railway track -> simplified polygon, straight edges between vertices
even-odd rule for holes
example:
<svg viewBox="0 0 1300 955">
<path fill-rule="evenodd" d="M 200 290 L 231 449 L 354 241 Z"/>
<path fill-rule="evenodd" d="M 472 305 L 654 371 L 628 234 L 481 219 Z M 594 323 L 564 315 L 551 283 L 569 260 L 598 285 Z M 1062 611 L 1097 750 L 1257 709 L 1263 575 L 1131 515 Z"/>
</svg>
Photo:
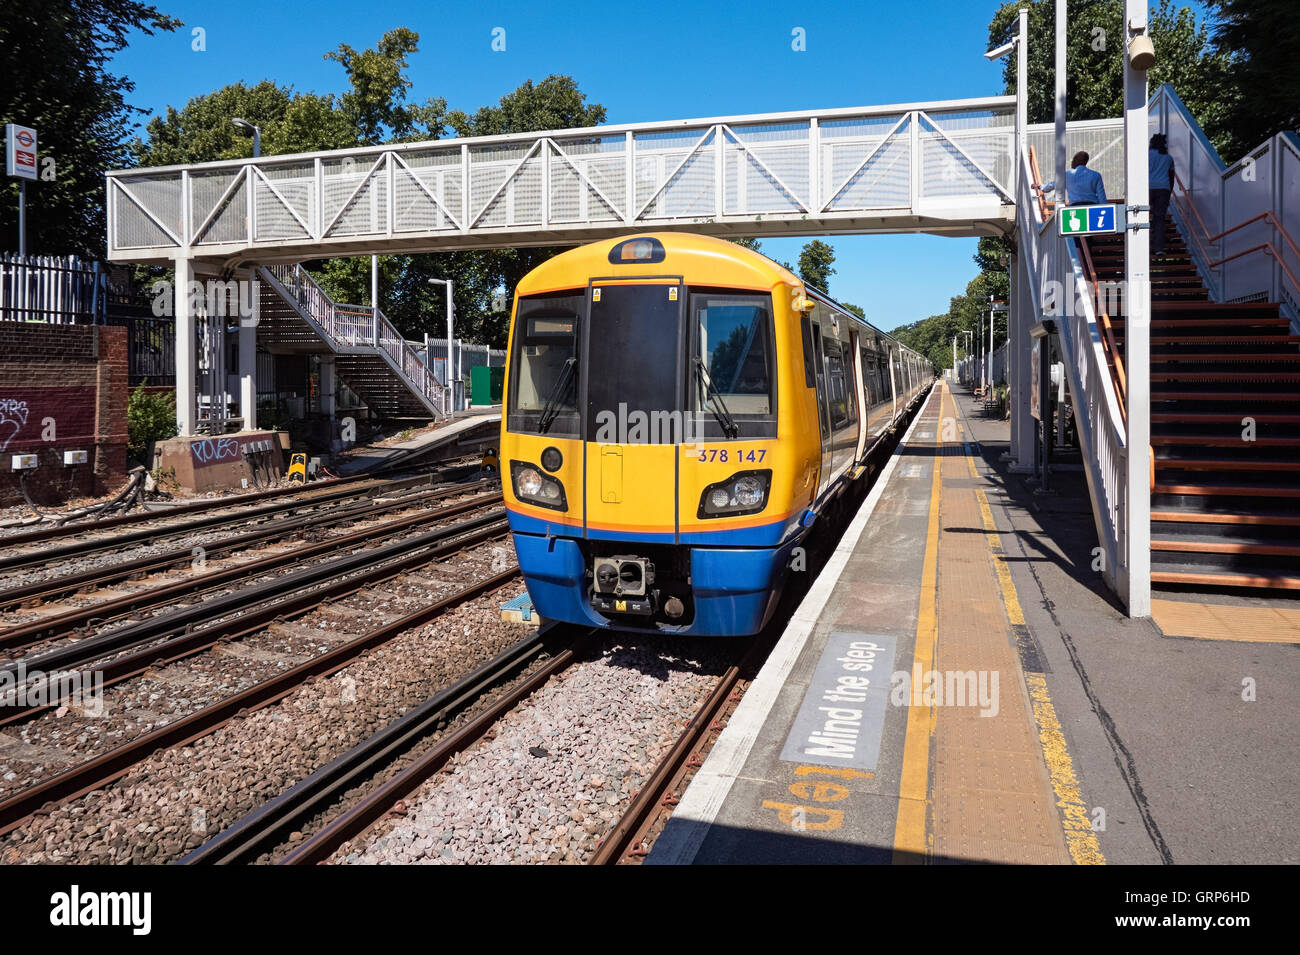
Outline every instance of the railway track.
<svg viewBox="0 0 1300 955">
<path fill-rule="evenodd" d="M 488 490 L 473 495 L 468 499 L 431 510 L 420 510 L 407 516 L 314 543 L 221 568 L 205 569 L 157 585 L 13 625 L 0 631 L 0 651 L 12 656 L 14 651 L 28 649 L 45 640 L 75 635 L 82 644 L 88 637 L 145 610 L 201 597 L 201 601 L 114 630 L 112 638 L 104 637 L 105 643 L 161 634 L 180 626 L 191 626 L 228 610 L 233 594 L 246 594 L 249 600 L 277 592 L 296 581 L 307 587 L 322 573 L 352 565 L 335 562 L 313 563 L 333 553 L 368 547 L 378 539 L 403 534 L 419 527 L 498 503 L 500 491 Z M 347 519 L 358 522 L 396 509 L 407 510 L 429 502 L 414 501 L 388 507 L 378 506 L 364 514 L 353 514 Z M 361 565 L 378 558 L 380 548 L 371 547 L 346 559 Z M 417 546 L 413 536 L 389 544 L 389 551 L 400 551 L 405 546 Z M 231 590 L 242 582 L 257 580 L 274 574 L 267 583 Z M 474 491 L 469 488 L 456 490 L 441 496 Z M 102 580 L 97 575 L 87 586 L 97 585 Z"/>
<path fill-rule="evenodd" d="M 558 625 L 526 638 L 444 689 L 224 829 L 181 859 L 184 864 L 243 864 L 272 861 L 289 866 L 330 862 L 374 839 L 373 829 L 382 821 L 410 813 L 418 793 L 435 783 L 440 773 L 479 744 L 494 741 L 503 721 L 524 704 L 538 700 L 547 688 L 577 666 L 599 666 L 603 657 L 589 658 L 588 652 L 607 635 L 597 631 Z M 737 701 L 766 652 L 769 644 L 747 640 L 748 653 L 724 670 L 667 754 L 610 828 L 589 861 L 601 863 L 636 858 L 648 830 L 663 821 L 658 817 L 672 806 L 664 797 L 695 767 L 701 749 L 720 728 L 719 718 Z M 467 714 L 461 725 L 451 730 L 447 723 L 458 713 Z"/>
<path fill-rule="evenodd" d="M 179 861 L 189 865 L 251 863 L 280 849 L 279 861 L 290 866 L 323 862 L 344 842 L 359 835 L 454 756 L 477 740 L 506 712 L 572 663 L 595 631 L 573 633 L 571 628 L 543 628 L 491 659 L 198 847 Z M 438 739 L 438 734 L 455 715 L 483 702 L 512 679 L 524 675 L 461 728 Z M 291 834 L 307 829 L 312 821 L 347 799 L 350 792 L 360 789 L 362 794 L 344 810 L 331 812 L 331 818 L 307 839 L 285 853 Z M 367 785 L 422 744 L 433 740 L 432 745 L 378 785 Z"/>
<path fill-rule="evenodd" d="M 257 711 L 285 698 L 309 680 L 330 675 L 405 632 L 423 626 L 456 607 L 517 580 L 517 566 L 492 573 L 410 613 L 386 621 L 318 655 L 139 736 L 0 800 L 0 837 L 11 832 L 55 804 L 65 803 L 98 789 L 129 772 L 143 760 L 160 751 L 189 744 L 208 735 L 237 716 Z M 108 663 L 100 670 L 115 683 L 154 669 L 161 664 L 190 656 L 232 637 L 243 637 L 260 629 L 268 620 L 279 622 L 287 617 L 282 605 L 275 614 L 259 614 L 257 623 L 246 622 L 241 632 L 219 634 L 211 628 L 180 636 L 158 656 L 159 648 Z M 488 540 L 489 531 L 498 538 L 502 529 L 486 525 L 475 532 L 427 550 L 424 563 Z M 374 585 L 374 581 L 352 582 L 352 594 Z M 303 611 L 310 606 L 305 602 L 295 609 Z M 310 596 L 294 598 L 310 602 Z"/>
<path fill-rule="evenodd" d="M 146 527 L 57 544 L 59 538 L 98 533 L 108 524 L 51 528 L 47 532 L 0 537 L 0 574 L 9 575 L 53 564 L 60 564 L 132 546 L 152 546 L 174 538 L 214 532 L 234 526 L 277 519 L 296 512 L 318 512 L 323 504 L 343 504 L 361 498 L 373 498 L 438 481 L 440 476 L 437 472 L 358 486 L 354 483 L 306 492 L 300 489 L 275 492 L 276 496 L 287 496 L 291 499 L 230 510 L 229 498 L 195 503 L 202 516 L 182 521 L 165 520 L 172 515 L 143 514 L 127 515 L 115 520 L 110 529 L 128 521 L 135 523 L 164 520 L 160 526 Z"/>
</svg>

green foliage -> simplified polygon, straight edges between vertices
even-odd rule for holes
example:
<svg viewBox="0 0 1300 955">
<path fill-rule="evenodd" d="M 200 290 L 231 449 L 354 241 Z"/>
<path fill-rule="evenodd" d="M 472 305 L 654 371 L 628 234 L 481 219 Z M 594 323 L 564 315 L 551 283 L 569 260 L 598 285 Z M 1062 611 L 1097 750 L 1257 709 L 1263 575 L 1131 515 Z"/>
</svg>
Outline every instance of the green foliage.
<svg viewBox="0 0 1300 955">
<path fill-rule="evenodd" d="M 325 59 L 340 62 L 347 74 L 351 89 L 341 97 L 340 110 L 349 127 L 355 130 L 359 144 L 372 145 L 388 142 L 436 138 L 443 125 L 446 108 L 446 100 L 429 98 L 424 105 L 405 105 L 406 93 L 412 84 L 405 74 L 408 56 L 418 50 L 419 34 L 406 28 L 397 28 L 386 33 L 374 49 L 356 51 L 347 44 L 341 44 L 336 51 L 325 54 Z"/>
<path fill-rule="evenodd" d="M 105 246 L 104 172 L 128 164 L 130 137 L 139 111 L 125 101 L 135 84 L 109 71 L 113 55 L 125 47 L 130 32 L 172 31 L 182 24 L 151 6 L 134 0 L 29 0 L 0 4 L 0 118 L 38 129 L 38 174 L 45 174 L 52 159 L 54 180 L 39 178 L 27 186 L 29 252 L 101 257 Z M 17 249 L 17 179 L 0 184 L 0 246 Z"/>
<path fill-rule="evenodd" d="M 497 105 L 482 107 L 471 116 L 462 111 L 454 110 L 447 114 L 446 121 L 458 136 L 483 136 L 591 126 L 605 122 L 606 110 L 602 104 L 585 105 L 585 96 L 570 76 L 552 74 L 536 85 L 528 79 L 514 91 L 502 97 Z"/>
<path fill-rule="evenodd" d="M 163 393 L 149 393 L 141 385 L 129 396 L 127 412 L 128 438 L 128 453 L 133 459 L 144 460 L 150 442 L 162 441 L 175 436 L 178 432 L 174 394 L 170 391 Z"/>
<path fill-rule="evenodd" d="M 1222 142 L 1227 117 L 1222 104 L 1229 81 L 1230 57 L 1212 45 L 1207 26 L 1187 7 L 1175 8 L 1171 0 L 1162 0 L 1149 11 L 1149 33 L 1158 58 L 1147 78 L 1151 90 L 1170 82 L 1210 135 Z M 1123 0 L 1067 0 L 1067 118 L 1072 121 L 1121 116 L 1124 48 Z M 1028 71 L 1028 111 L 1030 123 L 1052 122 L 1054 114 L 1055 0 L 1021 0 L 1001 5 L 989 26 L 990 49 L 1009 41 L 1018 30 L 1018 9 L 1029 8 Z M 1004 91 L 1014 94 L 1016 87 L 1016 56 L 1003 60 Z"/>
<path fill-rule="evenodd" d="M 835 272 L 833 266 L 835 255 L 833 248 L 822 240 L 812 240 L 802 248 L 798 262 L 798 274 L 803 282 L 829 295 L 829 279 Z"/>
<path fill-rule="evenodd" d="M 1212 126 L 1220 135 L 1216 143 L 1226 161 L 1234 161 L 1277 132 L 1300 128 L 1300 74 L 1295 67 L 1300 60 L 1300 5 L 1293 0 L 1212 0 L 1210 5 L 1215 18 L 1213 37 L 1216 48 L 1232 60 L 1230 87 L 1220 108 L 1222 116 L 1208 121 L 1192 108 L 1213 139 Z"/>
<path fill-rule="evenodd" d="M 865 321 L 868 320 L 864 310 L 859 306 L 845 302 L 840 302 L 844 307 Z"/>
</svg>

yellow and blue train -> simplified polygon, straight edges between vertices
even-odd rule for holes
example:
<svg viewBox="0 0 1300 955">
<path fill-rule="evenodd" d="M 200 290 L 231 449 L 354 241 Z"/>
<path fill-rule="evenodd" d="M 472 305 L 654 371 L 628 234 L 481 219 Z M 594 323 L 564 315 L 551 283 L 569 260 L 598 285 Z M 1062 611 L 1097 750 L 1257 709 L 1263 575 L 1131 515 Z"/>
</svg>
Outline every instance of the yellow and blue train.
<svg viewBox="0 0 1300 955">
<path fill-rule="evenodd" d="M 529 273 L 516 289 L 506 372 L 500 458 L 505 500 L 519 563 L 535 608 L 544 618 L 605 627 L 702 635 L 737 635 L 758 632 L 774 611 L 796 547 L 805 542 L 815 520 L 864 469 L 872 447 L 900 422 L 933 382 L 933 365 L 759 253 L 724 240 L 680 233 L 650 233 L 592 243 L 560 254 Z"/>
</svg>

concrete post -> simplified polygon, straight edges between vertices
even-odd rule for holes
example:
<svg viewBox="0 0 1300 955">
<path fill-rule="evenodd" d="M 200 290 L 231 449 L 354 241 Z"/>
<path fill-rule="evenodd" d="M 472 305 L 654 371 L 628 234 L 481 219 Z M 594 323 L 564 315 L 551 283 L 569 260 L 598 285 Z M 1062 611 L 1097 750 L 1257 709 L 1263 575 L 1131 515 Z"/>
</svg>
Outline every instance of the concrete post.
<svg viewBox="0 0 1300 955">
<path fill-rule="evenodd" d="M 186 255 L 177 255 L 175 259 L 174 289 L 176 398 L 177 422 L 180 437 L 194 436 L 197 417 L 197 369 L 195 316 L 192 310 L 189 293 L 190 285 L 195 276 L 193 261 Z"/>
<path fill-rule="evenodd" d="M 321 412 L 333 422 L 336 416 L 336 374 L 335 355 L 323 355 L 320 359 L 320 392 Z"/>
<path fill-rule="evenodd" d="M 240 393 L 239 398 L 240 412 L 245 430 L 257 430 L 257 328 L 260 321 L 260 283 L 251 273 L 247 281 L 251 284 L 252 312 L 247 316 L 240 315 L 238 338 Z"/>
</svg>

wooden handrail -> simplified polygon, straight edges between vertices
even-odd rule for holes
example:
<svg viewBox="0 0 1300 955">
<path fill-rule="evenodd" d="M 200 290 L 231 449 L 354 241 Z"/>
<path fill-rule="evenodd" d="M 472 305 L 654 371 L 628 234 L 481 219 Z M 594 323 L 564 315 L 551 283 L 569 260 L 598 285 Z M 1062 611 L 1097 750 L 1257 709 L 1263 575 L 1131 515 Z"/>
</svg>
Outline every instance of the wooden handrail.
<svg viewBox="0 0 1300 955">
<path fill-rule="evenodd" d="M 1086 241 L 1079 243 L 1084 268 L 1085 276 L 1091 283 L 1098 320 L 1103 330 L 1103 343 L 1110 361 L 1112 376 L 1116 389 L 1121 419 L 1126 421 L 1126 377 L 1121 356 L 1114 335 L 1108 312 L 1101 307 L 1102 300 L 1095 268 Z"/>
</svg>

